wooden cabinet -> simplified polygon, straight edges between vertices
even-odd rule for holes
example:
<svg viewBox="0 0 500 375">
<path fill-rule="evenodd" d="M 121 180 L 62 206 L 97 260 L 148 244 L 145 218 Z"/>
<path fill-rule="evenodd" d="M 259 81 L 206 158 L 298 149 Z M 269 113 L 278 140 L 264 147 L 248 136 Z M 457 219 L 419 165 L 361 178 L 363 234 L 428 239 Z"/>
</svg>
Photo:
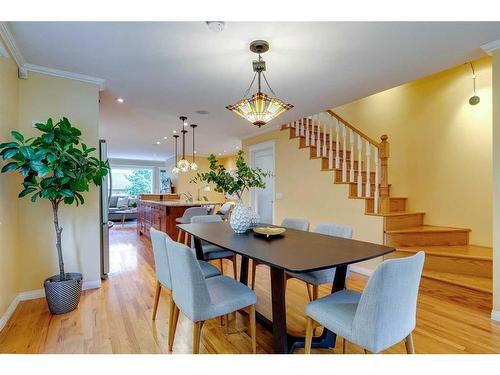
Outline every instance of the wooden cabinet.
<svg viewBox="0 0 500 375">
<path fill-rule="evenodd" d="M 160 201 L 156 202 L 152 201 L 144 201 L 140 200 L 138 208 L 138 221 L 137 228 L 138 234 L 143 235 L 150 236 L 149 232 L 151 227 L 166 233 L 174 240 L 177 238 L 178 232 L 176 225 L 176 219 L 182 216 L 185 210 L 190 207 L 198 206 L 194 204 L 187 204 L 182 206 L 176 205 L 170 206 L 164 202 Z"/>
</svg>

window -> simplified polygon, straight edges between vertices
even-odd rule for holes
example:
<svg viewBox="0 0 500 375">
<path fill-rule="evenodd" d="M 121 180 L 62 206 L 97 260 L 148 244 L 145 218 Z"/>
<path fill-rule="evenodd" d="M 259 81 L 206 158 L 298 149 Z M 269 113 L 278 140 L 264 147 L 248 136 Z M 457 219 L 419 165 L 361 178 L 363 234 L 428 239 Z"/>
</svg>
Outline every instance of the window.
<svg viewBox="0 0 500 375">
<path fill-rule="evenodd" d="M 142 194 L 147 194 L 152 193 L 153 177 L 152 168 L 132 167 L 125 167 L 121 166 L 117 167 L 111 167 L 112 187 L 112 195 L 125 195 L 136 196 Z"/>
</svg>

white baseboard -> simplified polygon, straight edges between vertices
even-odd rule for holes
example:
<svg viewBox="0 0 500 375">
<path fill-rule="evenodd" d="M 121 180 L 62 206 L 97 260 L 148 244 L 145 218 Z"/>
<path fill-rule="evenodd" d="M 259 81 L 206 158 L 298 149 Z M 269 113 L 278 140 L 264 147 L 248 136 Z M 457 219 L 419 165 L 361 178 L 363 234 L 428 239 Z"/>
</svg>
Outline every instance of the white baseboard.
<svg viewBox="0 0 500 375">
<path fill-rule="evenodd" d="M 500 311 L 492 310 L 491 315 L 491 319 L 495 321 L 500 321 Z"/>
<path fill-rule="evenodd" d="M 0 330 L 1 332 L 13 314 L 19 303 L 19 302 L 29 300 L 45 297 L 45 290 L 43 289 L 21 292 L 17 295 L 15 297 L 2 316 L 0 316 Z M 83 290 L 95 289 L 101 287 L 101 279 L 96 280 L 84 281 L 82 287 Z"/>
<path fill-rule="evenodd" d="M 349 270 L 352 272 L 358 273 L 366 276 L 370 276 L 373 274 L 374 270 L 372 269 L 370 269 L 356 265 L 349 265 Z"/>
</svg>

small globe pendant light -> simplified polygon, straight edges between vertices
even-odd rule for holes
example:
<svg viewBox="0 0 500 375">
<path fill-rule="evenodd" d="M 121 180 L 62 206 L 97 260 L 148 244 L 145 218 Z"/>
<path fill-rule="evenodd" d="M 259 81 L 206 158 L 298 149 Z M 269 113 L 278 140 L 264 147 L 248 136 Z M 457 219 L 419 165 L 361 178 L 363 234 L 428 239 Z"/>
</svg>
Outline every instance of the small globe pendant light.
<svg viewBox="0 0 500 375">
<path fill-rule="evenodd" d="M 177 165 L 177 157 L 178 151 L 177 153 L 178 147 L 178 141 L 179 135 L 175 134 L 173 136 L 175 140 L 175 165 L 172 169 L 171 172 L 174 174 L 179 174 L 180 172 L 180 170 Z"/>
<path fill-rule="evenodd" d="M 480 98 L 477 94 L 476 96 L 476 77 L 474 68 L 472 62 L 469 62 L 472 72 L 473 87 L 473 91 L 474 95 L 473 96 L 469 98 L 469 104 L 473 106 L 479 104 L 480 100 Z"/>
<path fill-rule="evenodd" d="M 192 163 L 190 164 L 190 168 L 193 172 L 194 171 L 198 170 L 198 166 L 195 161 L 195 128 L 198 126 L 195 124 L 190 124 L 190 126 L 192 129 Z"/>
</svg>

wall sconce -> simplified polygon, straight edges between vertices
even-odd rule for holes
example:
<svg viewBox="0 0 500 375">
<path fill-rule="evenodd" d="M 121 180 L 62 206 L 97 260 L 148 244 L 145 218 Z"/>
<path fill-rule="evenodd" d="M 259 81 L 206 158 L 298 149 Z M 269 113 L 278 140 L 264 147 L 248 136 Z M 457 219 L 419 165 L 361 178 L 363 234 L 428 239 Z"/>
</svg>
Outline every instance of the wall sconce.
<svg viewBox="0 0 500 375">
<path fill-rule="evenodd" d="M 474 95 L 473 96 L 469 98 L 469 104 L 473 106 L 478 104 L 480 101 L 480 97 L 476 95 L 476 77 L 474 69 L 472 62 L 469 62 L 472 72 L 473 87 L 473 91 Z"/>
</svg>

